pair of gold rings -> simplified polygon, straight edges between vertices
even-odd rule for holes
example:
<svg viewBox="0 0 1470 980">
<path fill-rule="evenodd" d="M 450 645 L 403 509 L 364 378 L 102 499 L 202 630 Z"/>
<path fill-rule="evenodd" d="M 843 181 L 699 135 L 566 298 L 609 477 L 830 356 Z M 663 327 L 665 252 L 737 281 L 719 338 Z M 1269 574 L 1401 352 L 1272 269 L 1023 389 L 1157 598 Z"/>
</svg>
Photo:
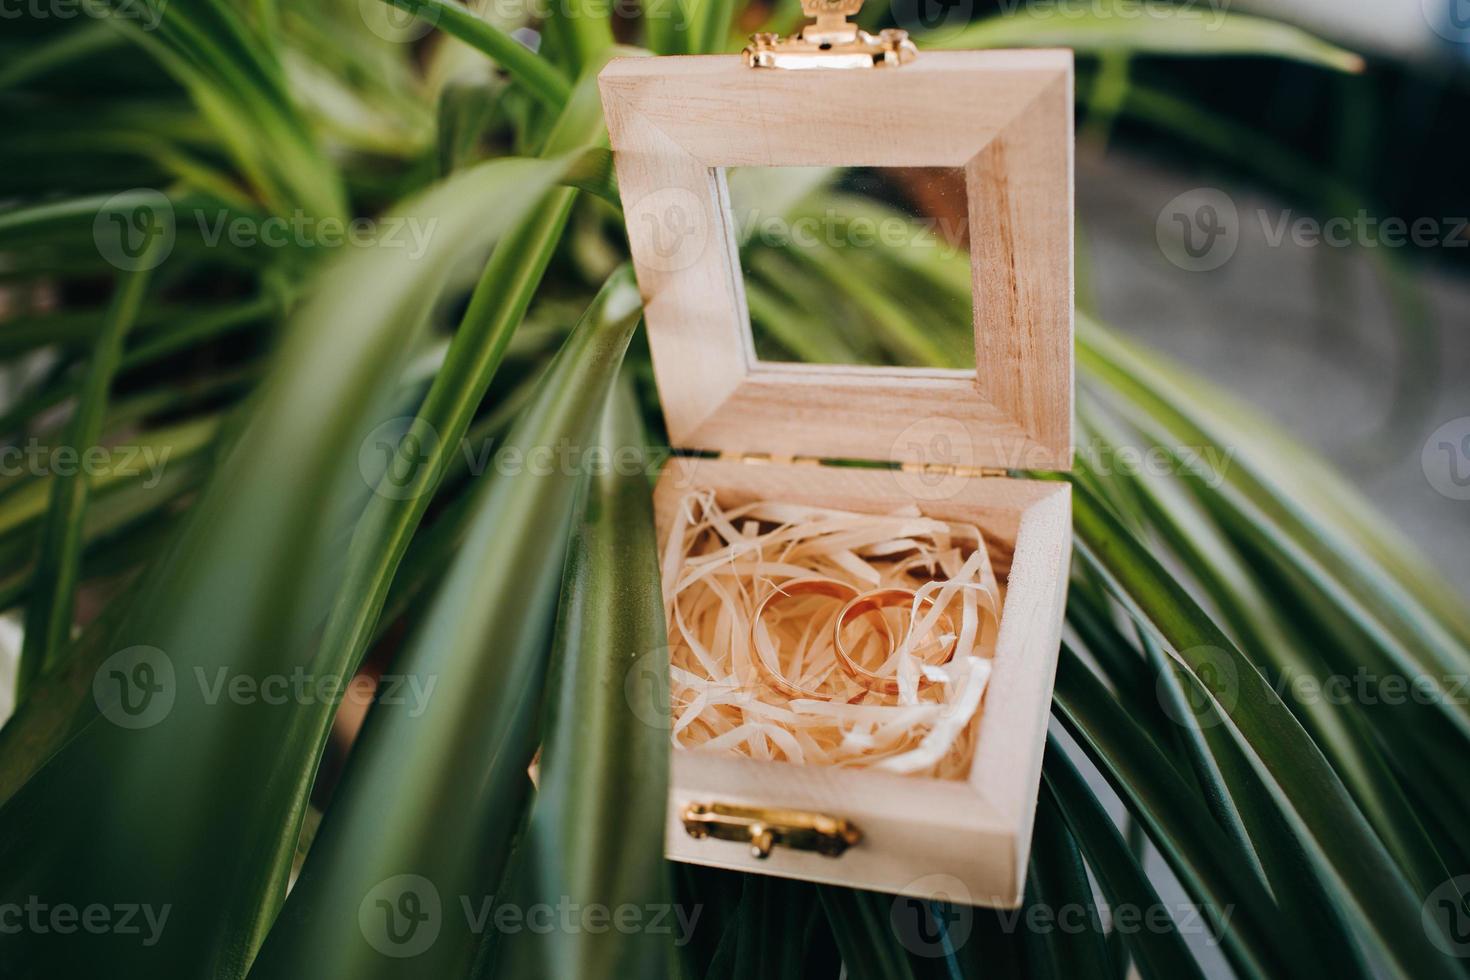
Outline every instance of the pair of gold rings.
<svg viewBox="0 0 1470 980">
<path fill-rule="evenodd" d="M 765 596 L 756 609 L 751 626 L 751 644 L 756 667 L 767 685 L 789 697 L 829 701 L 836 696 L 803 688 L 784 677 L 778 666 L 769 661 L 759 636 L 765 614 L 770 606 L 785 599 L 810 595 L 846 600 L 834 622 L 832 639 L 837 661 L 845 674 L 860 686 L 870 691 L 897 695 L 900 686 L 895 676 L 877 674 L 858 663 L 848 650 L 844 637 L 845 628 L 851 623 L 876 613 L 876 619 L 888 640 L 890 654 L 896 645 L 888 622 L 881 614 L 882 609 L 913 604 L 916 595 L 912 590 L 890 587 L 861 592 L 855 587 L 830 578 L 812 577 L 786 582 Z M 934 665 L 946 663 L 954 654 L 957 642 L 953 635 L 953 622 L 946 612 L 939 621 L 951 636 Z M 932 610 L 934 600 L 926 598 L 919 601 L 922 608 Z M 920 677 L 918 687 L 922 690 L 931 683 L 927 678 Z"/>
</svg>

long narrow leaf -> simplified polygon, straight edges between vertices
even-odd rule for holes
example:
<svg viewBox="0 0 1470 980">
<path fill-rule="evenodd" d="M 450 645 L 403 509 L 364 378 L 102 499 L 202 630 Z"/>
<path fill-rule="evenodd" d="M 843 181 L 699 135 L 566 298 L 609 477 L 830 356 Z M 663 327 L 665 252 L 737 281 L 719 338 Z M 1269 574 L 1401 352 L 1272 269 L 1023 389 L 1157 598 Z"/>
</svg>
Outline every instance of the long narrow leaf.
<svg viewBox="0 0 1470 980">
<path fill-rule="evenodd" d="M 382 0 L 426 19 L 460 40 L 485 53 L 523 83 L 528 93 L 552 109 L 560 109 L 570 96 L 571 86 L 566 77 L 547 61 L 472 12 L 447 0 Z"/>
<path fill-rule="evenodd" d="M 572 540 L 562 587 L 560 618 L 548 687 L 547 732 L 541 754 L 539 785 L 528 831 L 519 847 L 520 881 L 514 897 L 522 908 L 568 901 L 588 911 L 639 909 L 640 930 L 578 930 L 554 933 L 520 931 L 502 937 L 495 969 L 485 976 L 606 978 L 639 977 L 653 980 L 668 975 L 674 949 L 699 912 L 673 906 L 670 873 L 663 856 L 669 760 L 669 694 L 663 659 L 666 643 L 642 425 L 631 390 L 620 385 L 609 404 L 598 444 L 610 462 L 603 473 L 592 473 L 581 517 Z"/>
<path fill-rule="evenodd" d="M 527 767 L 538 743 L 537 717 L 558 587 L 572 513 L 586 460 L 577 456 L 567 465 L 539 466 L 534 460 L 560 446 L 587 447 L 637 319 L 640 302 L 629 271 L 616 272 L 565 346 L 505 444 L 527 463 L 490 481 L 479 496 L 467 538 L 413 641 L 393 664 L 393 672 L 423 694 L 418 698 L 376 704 L 293 890 L 250 975 L 254 978 L 314 977 L 365 980 L 376 977 L 464 976 L 468 971 L 490 919 L 512 836 L 520 824 L 530 787 Z"/>
<path fill-rule="evenodd" d="M 1372 930 L 1363 940 L 1375 939 L 1406 977 L 1452 976 L 1442 956 L 1430 946 L 1422 928 L 1412 932 L 1409 926 L 1419 920 L 1418 901 L 1319 750 L 1256 669 L 1147 550 L 1080 486 L 1074 494 L 1074 520 L 1078 537 L 1138 607 L 1137 611 L 1163 635 L 1213 697 L 1233 705 L 1221 713 L 1237 731 L 1263 786 L 1283 803 L 1282 811 L 1321 878 L 1333 885 L 1335 900 Z M 1222 656 L 1230 666 L 1227 678 L 1215 661 Z"/>
<path fill-rule="evenodd" d="M 7 775 L 36 773 L 0 810 L 0 890 L 7 902 L 41 894 L 54 903 L 119 902 L 170 910 L 170 925 L 149 945 L 117 932 L 71 936 L 31 933 L 6 941 L 7 965 L 77 975 L 239 977 L 274 913 L 294 852 L 295 775 L 311 747 L 285 741 L 289 713 L 329 697 L 313 686 L 311 696 L 274 702 L 261 695 L 302 670 L 326 609 L 318 604 L 340 568 L 343 506 L 364 491 L 357 452 L 444 278 L 448 257 L 491 242 L 558 178 L 563 163 L 499 161 L 464 173 L 404 208 L 436 225 L 429 249 L 417 261 L 383 242 L 346 253 L 298 316 L 222 463 L 172 546 L 128 604 L 121 625 L 78 659 L 42 712 L 24 711 L 10 722 L 20 752 L 2 759 Z M 237 697 L 221 680 L 243 679 L 255 697 Z"/>
<path fill-rule="evenodd" d="M 1153 909 L 1164 907 L 1159 895 L 1109 817 L 1053 736 L 1048 740 L 1043 777 L 1047 788 L 1077 841 L 1112 908 L 1151 915 Z M 1203 980 L 1203 974 L 1172 920 L 1166 929 L 1147 928 L 1126 930 L 1124 939 L 1145 980 Z"/>
</svg>

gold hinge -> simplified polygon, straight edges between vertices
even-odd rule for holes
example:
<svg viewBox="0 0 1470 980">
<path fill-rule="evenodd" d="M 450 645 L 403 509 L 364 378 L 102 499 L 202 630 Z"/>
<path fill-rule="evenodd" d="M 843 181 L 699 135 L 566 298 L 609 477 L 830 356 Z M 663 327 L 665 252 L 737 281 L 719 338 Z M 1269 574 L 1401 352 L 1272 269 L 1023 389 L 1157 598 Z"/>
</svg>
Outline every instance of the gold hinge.
<svg viewBox="0 0 1470 980">
<path fill-rule="evenodd" d="M 720 460 L 757 465 L 775 464 L 790 465 L 802 465 L 807 466 L 820 465 L 821 460 L 815 457 L 803 456 L 791 456 L 769 453 L 752 452 L 730 453 L 721 452 L 718 457 Z"/>
<path fill-rule="evenodd" d="M 775 845 L 816 852 L 835 858 L 862 839 L 858 828 L 845 819 L 817 813 L 773 808 L 748 807 L 712 802 L 684 804 L 679 815 L 687 833 L 696 840 L 709 837 L 749 844 L 752 856 L 761 859 L 767 858 Z"/>
<path fill-rule="evenodd" d="M 896 67 L 912 60 L 918 52 L 905 30 L 885 29 L 874 35 L 861 30 L 847 18 L 857 13 L 864 0 L 801 0 L 804 14 L 814 19 L 793 36 L 785 39 L 774 33 L 759 33 L 751 35 L 751 44 L 744 49 L 745 61 L 750 67 L 791 69 Z"/>
<path fill-rule="evenodd" d="M 903 462 L 899 465 L 902 472 L 942 477 L 957 476 L 972 478 L 1009 478 L 1010 472 L 1006 467 L 962 467 L 950 464 Z M 773 465 L 821 466 L 823 462 L 822 458 L 810 456 L 795 456 L 761 452 L 720 452 L 717 457 L 720 461 L 735 462 L 752 465 Z"/>
<path fill-rule="evenodd" d="M 957 476 L 977 478 L 1004 478 L 1009 476 L 1009 470 L 1004 467 L 963 467 L 947 464 L 905 462 L 899 465 L 902 472 L 940 476 Z"/>
</svg>

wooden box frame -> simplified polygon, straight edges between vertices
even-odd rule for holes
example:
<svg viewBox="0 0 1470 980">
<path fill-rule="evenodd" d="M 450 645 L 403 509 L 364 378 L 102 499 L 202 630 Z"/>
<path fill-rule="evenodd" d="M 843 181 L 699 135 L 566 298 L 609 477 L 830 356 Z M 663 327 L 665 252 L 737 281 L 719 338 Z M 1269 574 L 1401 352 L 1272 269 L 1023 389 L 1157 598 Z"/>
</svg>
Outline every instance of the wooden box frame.
<svg viewBox="0 0 1470 980">
<path fill-rule="evenodd" d="M 675 860 L 920 896 L 1013 908 L 1021 899 L 1058 647 L 1070 552 L 1070 493 L 1067 484 L 987 475 L 997 468 L 1069 469 L 1072 449 L 1072 59 L 1069 51 L 925 52 L 903 68 L 792 71 L 749 68 L 736 56 L 618 59 L 599 78 L 658 385 L 674 447 L 726 453 L 726 458 L 675 458 L 654 491 L 661 547 L 680 494 L 706 486 L 727 506 L 765 497 L 877 513 L 915 504 L 928 516 L 978 524 L 988 536 L 1006 592 L 970 778 L 947 782 L 857 769 L 825 769 L 675 749 L 666 853 Z M 969 211 L 977 368 L 967 371 L 770 363 L 758 360 L 753 349 L 723 174 L 725 166 L 963 167 Z M 678 817 L 685 803 L 710 801 L 812 811 L 851 819 L 864 839 L 838 858 L 780 847 L 761 860 L 738 842 L 688 837 Z M 798 464 L 794 457 L 932 464 L 926 453 L 942 438 L 950 471 L 939 490 L 904 470 Z M 767 456 L 765 466 L 737 458 Z M 951 883 L 936 892 L 936 873 Z"/>
</svg>

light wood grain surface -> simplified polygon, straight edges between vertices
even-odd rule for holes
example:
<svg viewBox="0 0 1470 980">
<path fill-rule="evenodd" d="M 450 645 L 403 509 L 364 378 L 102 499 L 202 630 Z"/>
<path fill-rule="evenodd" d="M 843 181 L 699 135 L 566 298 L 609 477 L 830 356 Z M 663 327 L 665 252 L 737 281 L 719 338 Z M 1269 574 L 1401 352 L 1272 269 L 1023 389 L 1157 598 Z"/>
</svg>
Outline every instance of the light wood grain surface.
<svg viewBox="0 0 1470 980">
<path fill-rule="evenodd" d="M 735 55 L 611 61 L 599 78 L 660 393 L 672 443 L 679 448 L 781 456 L 938 463 L 962 467 L 1070 469 L 1072 394 L 1072 57 L 1065 51 L 928 52 L 899 70 L 827 71 L 750 70 Z M 685 457 L 671 460 L 654 493 L 661 547 L 680 497 L 696 487 L 713 489 L 725 507 L 767 498 L 878 514 L 913 505 L 932 517 L 977 524 L 986 533 L 1005 595 L 972 768 L 964 781 L 911 778 L 868 770 L 802 766 L 675 749 L 666 853 L 676 860 L 930 898 L 944 881 L 948 899 L 1013 908 L 1021 899 L 1060 632 L 1070 550 L 1070 487 L 1059 483 L 778 462 L 757 463 Z M 963 167 L 968 205 L 977 369 L 965 371 L 767 363 L 755 358 L 723 169 L 732 166 Z M 738 842 L 688 837 L 677 816 L 684 803 L 717 802 L 828 812 L 855 821 L 865 837 L 839 859 L 778 847 L 763 861 Z"/>
<path fill-rule="evenodd" d="M 962 466 L 1064 469 L 1071 467 L 1072 336 L 1072 61 L 1070 51 L 1039 51 L 923 52 L 915 62 L 897 70 L 819 71 L 751 70 L 736 56 L 618 59 L 602 70 L 600 83 L 657 378 L 672 441 L 679 448 L 922 462 L 939 432 L 960 431 Z M 961 166 L 966 172 L 975 310 L 976 372 L 779 365 L 755 360 L 723 170 L 727 166 Z"/>
<path fill-rule="evenodd" d="M 666 848 L 668 857 L 687 862 L 932 898 L 936 873 L 962 884 L 974 904 L 1011 908 L 1020 903 L 1056 663 L 1070 549 L 1070 485 L 1054 482 L 968 477 L 946 487 L 942 498 L 916 500 L 910 474 L 887 470 L 675 457 L 661 476 L 653 498 L 661 550 L 681 499 L 694 488 L 712 489 L 724 507 L 765 499 L 875 513 L 916 505 L 927 517 L 977 524 L 1006 555 L 1005 596 L 972 767 L 967 781 L 906 777 L 868 770 L 792 765 L 679 748 L 674 749 Z M 863 831 L 864 841 L 837 859 L 777 847 L 768 859 L 756 859 L 738 842 L 689 838 L 677 816 L 684 803 L 713 801 L 814 811 L 849 818 Z"/>
</svg>

